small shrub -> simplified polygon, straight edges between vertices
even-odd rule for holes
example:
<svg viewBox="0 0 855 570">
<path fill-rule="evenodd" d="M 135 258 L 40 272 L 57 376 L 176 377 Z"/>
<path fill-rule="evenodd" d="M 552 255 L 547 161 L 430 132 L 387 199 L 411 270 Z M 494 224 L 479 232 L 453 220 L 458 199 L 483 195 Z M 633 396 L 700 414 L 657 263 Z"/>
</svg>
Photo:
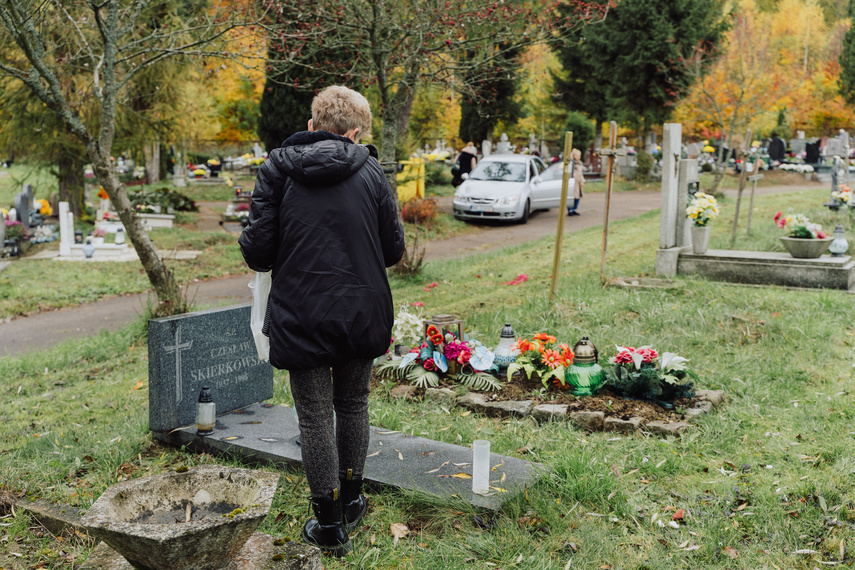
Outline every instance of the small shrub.
<svg viewBox="0 0 855 570">
<path fill-rule="evenodd" d="M 636 160 L 637 161 L 635 179 L 646 184 L 650 179 L 650 175 L 653 165 L 653 157 L 648 153 L 644 151 L 640 151 L 637 155 Z"/>
<path fill-rule="evenodd" d="M 580 112 L 572 112 L 568 114 L 565 124 L 564 131 L 573 131 L 573 146 L 582 151 L 583 155 L 588 148 L 595 135 L 595 129 L 592 120 Z M 563 146 L 563 133 L 561 143 Z"/>
<path fill-rule="evenodd" d="M 713 171 L 713 165 L 710 163 L 704 163 L 701 167 L 701 171 L 705 173 L 708 173 Z"/>
<path fill-rule="evenodd" d="M 20 222 L 18 221 L 7 220 L 5 223 L 5 239 L 18 239 L 25 240 L 29 239 L 28 229 Z"/>
<path fill-rule="evenodd" d="M 451 177 L 450 168 L 441 162 L 428 162 L 425 166 L 425 187 L 447 185 L 451 183 Z"/>
<path fill-rule="evenodd" d="M 436 200 L 431 198 L 416 198 L 403 204 L 401 208 L 403 220 L 410 223 L 424 224 L 434 219 L 437 215 Z"/>
</svg>

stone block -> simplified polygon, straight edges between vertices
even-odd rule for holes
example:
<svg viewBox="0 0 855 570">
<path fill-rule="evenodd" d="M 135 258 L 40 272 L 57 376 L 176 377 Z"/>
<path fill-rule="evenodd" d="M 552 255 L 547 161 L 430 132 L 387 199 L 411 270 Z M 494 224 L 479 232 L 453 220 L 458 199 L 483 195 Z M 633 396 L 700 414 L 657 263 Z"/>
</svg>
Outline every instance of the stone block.
<svg viewBox="0 0 855 570">
<path fill-rule="evenodd" d="M 727 394 L 722 390 L 696 390 L 696 397 L 711 403 L 714 407 L 718 407 L 727 402 Z"/>
<path fill-rule="evenodd" d="M 455 404 L 457 397 L 454 391 L 448 388 L 426 388 L 424 399 L 427 401 L 437 403 L 441 405 L 451 406 Z"/>
<path fill-rule="evenodd" d="M 413 398 L 417 390 L 417 387 L 413 385 L 398 385 L 390 391 L 390 396 L 394 398 L 401 399 L 405 399 L 409 400 Z"/>
<path fill-rule="evenodd" d="M 568 416 L 569 421 L 578 428 L 594 432 L 599 431 L 603 431 L 605 417 L 603 412 L 576 411 L 578 412 L 571 412 Z"/>
<path fill-rule="evenodd" d="M 568 405 L 548 404 L 541 404 L 534 407 L 532 411 L 532 415 L 534 419 L 540 422 L 559 421 L 565 420 L 567 416 Z"/>
<path fill-rule="evenodd" d="M 677 275 L 678 267 L 678 262 L 681 251 L 685 251 L 683 247 L 671 247 L 673 248 L 658 249 L 656 253 L 655 264 L 655 271 L 656 275 L 661 275 L 667 277 L 673 277 Z"/>
<path fill-rule="evenodd" d="M 67 527 L 79 528 L 81 516 L 85 513 L 85 509 L 79 509 L 69 505 L 53 504 L 42 500 L 30 501 L 26 498 L 14 499 L 14 506 L 26 512 L 37 522 L 42 526 L 55 535 L 60 535 Z"/>
<path fill-rule="evenodd" d="M 149 417 L 150 429 L 155 432 L 167 432 L 176 428 L 193 424 L 197 399 L 202 386 L 210 386 L 218 415 L 273 397 L 273 372 L 270 363 L 259 360 L 250 325 L 250 304 L 245 304 L 150 320 L 148 324 L 149 372 Z"/>
<path fill-rule="evenodd" d="M 487 415 L 505 417 L 509 416 L 518 417 L 524 417 L 531 414 L 534 404 L 530 399 L 525 401 L 510 401 L 486 402 L 483 407 L 483 410 Z"/>
<path fill-rule="evenodd" d="M 475 411 L 484 412 L 484 408 L 487 402 L 486 396 L 474 392 L 470 392 L 456 400 L 457 404 L 462 407 Z"/>
<path fill-rule="evenodd" d="M 604 419 L 604 431 L 610 432 L 612 431 L 624 433 L 632 433 L 638 430 L 641 425 L 642 418 L 638 417 L 632 417 L 628 420 L 612 417 L 608 417 Z"/>
<path fill-rule="evenodd" d="M 707 413 L 713 408 L 713 404 L 708 401 L 698 401 L 693 408 L 686 409 L 683 414 L 687 417 L 697 417 L 703 415 Z"/>
<path fill-rule="evenodd" d="M 689 423 L 681 422 L 651 421 L 644 426 L 646 430 L 653 434 L 661 436 L 666 436 L 670 435 L 677 436 L 689 427 Z"/>
</svg>

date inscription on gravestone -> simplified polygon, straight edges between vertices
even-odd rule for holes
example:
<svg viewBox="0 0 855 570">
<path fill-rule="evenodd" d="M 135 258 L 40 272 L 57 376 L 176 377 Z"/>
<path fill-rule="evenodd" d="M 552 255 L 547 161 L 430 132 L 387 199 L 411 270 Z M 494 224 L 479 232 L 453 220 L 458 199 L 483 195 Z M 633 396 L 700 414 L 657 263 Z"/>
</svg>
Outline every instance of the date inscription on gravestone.
<svg viewBox="0 0 855 570">
<path fill-rule="evenodd" d="M 158 432 L 167 432 L 179 427 L 192 424 L 195 418 L 195 405 L 202 386 L 210 386 L 219 414 L 271 398 L 273 394 L 273 377 L 271 365 L 258 359 L 250 325 L 250 304 L 240 305 L 150 320 L 148 324 L 150 430 Z"/>
</svg>

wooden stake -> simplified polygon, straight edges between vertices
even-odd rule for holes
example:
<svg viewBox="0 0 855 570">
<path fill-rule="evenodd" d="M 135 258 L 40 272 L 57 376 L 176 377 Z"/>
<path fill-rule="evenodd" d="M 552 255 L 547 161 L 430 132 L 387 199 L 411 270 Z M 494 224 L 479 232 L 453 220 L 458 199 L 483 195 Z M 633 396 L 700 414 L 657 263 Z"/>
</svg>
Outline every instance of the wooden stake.
<svg viewBox="0 0 855 570">
<path fill-rule="evenodd" d="M 747 235 L 751 236 L 751 227 L 755 194 L 758 180 L 762 179 L 764 176 L 760 172 L 761 159 L 760 159 L 759 152 L 754 163 L 754 172 L 748 179 L 753 182 L 750 196 L 749 211 L 747 227 Z"/>
<path fill-rule="evenodd" d="M 745 180 L 747 172 L 747 163 L 744 159 L 739 183 L 737 200 L 730 245 L 730 249 L 733 249 L 735 244 L 736 234 L 743 190 L 745 185 Z M 751 139 L 751 131 L 749 128 L 747 132 L 745 145 L 750 145 Z M 741 153 L 743 159 L 748 153 Z"/>
<path fill-rule="evenodd" d="M 551 283 L 550 292 L 550 301 L 555 301 L 556 290 L 560 266 L 561 253 L 563 241 L 565 219 L 567 215 L 566 210 L 568 195 L 568 190 L 569 180 L 573 172 L 568 172 L 568 166 L 573 167 L 573 162 L 571 156 L 573 135 L 572 131 L 566 131 L 565 135 L 562 174 L 562 182 L 557 232 Z"/>
<path fill-rule="evenodd" d="M 603 234 L 601 265 L 601 279 L 605 279 L 605 270 L 608 242 L 610 203 L 614 177 L 614 170 L 616 155 L 616 142 L 617 126 L 615 121 L 610 121 L 609 146 L 605 149 L 600 151 L 601 155 L 606 154 L 608 157 L 607 178 Z"/>
</svg>

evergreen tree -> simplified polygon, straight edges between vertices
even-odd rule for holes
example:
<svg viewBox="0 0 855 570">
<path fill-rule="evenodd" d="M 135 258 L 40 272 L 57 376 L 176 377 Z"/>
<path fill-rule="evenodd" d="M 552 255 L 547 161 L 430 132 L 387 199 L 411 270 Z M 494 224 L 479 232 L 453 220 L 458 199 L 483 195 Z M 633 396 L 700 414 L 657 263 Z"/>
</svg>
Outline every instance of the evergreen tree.
<svg viewBox="0 0 855 570">
<path fill-rule="evenodd" d="M 494 128 L 499 120 L 509 124 L 515 122 L 521 115 L 522 107 L 515 97 L 518 81 L 517 76 L 513 71 L 517 66 L 516 59 L 519 53 L 519 49 L 504 51 L 497 59 L 497 64 L 463 77 L 468 89 L 462 96 L 459 135 L 464 141 L 473 141 L 478 145 L 482 141 L 491 137 Z"/>
<path fill-rule="evenodd" d="M 571 78 L 562 82 L 563 100 L 575 110 L 583 111 L 599 121 L 605 120 L 608 109 L 613 109 L 623 121 L 646 129 L 669 118 L 674 104 L 686 93 L 693 79 L 684 62 L 698 49 L 708 53 L 716 50 L 729 26 L 724 9 L 724 0 L 624 0 L 611 10 L 603 23 L 583 28 L 580 32 L 579 40 L 561 50 L 558 55 Z"/>
<path fill-rule="evenodd" d="M 855 104 L 855 26 L 851 26 L 847 31 L 843 39 L 843 48 L 839 60 L 841 68 L 839 76 L 839 91 L 848 104 Z M 849 17 L 855 22 L 855 0 L 850 0 L 849 7 Z"/>
</svg>

